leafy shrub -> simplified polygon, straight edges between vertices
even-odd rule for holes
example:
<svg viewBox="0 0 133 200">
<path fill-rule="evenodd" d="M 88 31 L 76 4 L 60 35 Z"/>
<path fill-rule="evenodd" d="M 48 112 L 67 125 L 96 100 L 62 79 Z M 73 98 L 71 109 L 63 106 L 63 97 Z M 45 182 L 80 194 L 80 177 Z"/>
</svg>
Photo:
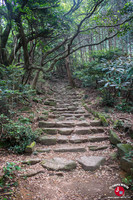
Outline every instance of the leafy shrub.
<svg viewBox="0 0 133 200">
<path fill-rule="evenodd" d="M 127 102 L 124 100 L 122 100 L 122 102 L 116 105 L 115 108 L 118 110 L 125 112 L 133 113 L 133 102 Z"/>
<path fill-rule="evenodd" d="M 123 54 L 122 50 L 118 49 L 110 49 L 112 50 L 104 51 L 106 50 L 94 51 L 92 52 L 91 57 L 97 61 L 99 63 L 105 60 L 114 60 L 118 58 L 119 56 L 123 55 Z"/>
<path fill-rule="evenodd" d="M 5 114 L 9 114 L 9 110 L 14 108 L 14 106 L 20 102 L 21 103 L 27 103 L 27 99 L 30 98 L 33 93 L 34 95 L 34 90 L 31 90 L 30 85 L 23 85 L 21 79 L 22 75 L 24 74 L 24 70 L 22 68 L 11 65 L 13 66 L 4 67 L 0 67 L 0 114 L 5 113 Z"/>
<path fill-rule="evenodd" d="M 25 124 L 27 123 L 27 118 L 25 123 L 25 121 L 19 120 L 21 121 L 14 122 L 6 117 L 2 115 L 1 117 L 1 121 L 3 121 L 4 123 L 1 124 L 2 130 L 0 139 L 7 147 L 9 149 L 16 153 L 22 153 L 24 152 L 27 145 L 28 145 L 35 140 L 37 136 L 35 132 L 32 131 L 31 127 L 28 121 L 28 124 Z M 6 119 L 5 123 L 4 121 Z"/>
</svg>

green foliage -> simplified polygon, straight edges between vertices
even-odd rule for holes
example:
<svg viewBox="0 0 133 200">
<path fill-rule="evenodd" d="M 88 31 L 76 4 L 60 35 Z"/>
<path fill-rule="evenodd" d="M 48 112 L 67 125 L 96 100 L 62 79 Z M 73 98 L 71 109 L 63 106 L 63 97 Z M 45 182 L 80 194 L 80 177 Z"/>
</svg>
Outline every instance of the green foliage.
<svg viewBox="0 0 133 200">
<path fill-rule="evenodd" d="M 30 89 L 30 86 L 28 85 L 23 85 L 21 82 L 21 76 L 23 75 L 24 71 L 22 68 L 19 68 L 13 65 L 14 66 L 4 67 L 0 67 L 0 114 L 3 113 L 7 114 L 8 112 L 9 114 L 9 110 L 14 108 L 18 103 L 23 103 L 23 104 L 27 103 L 27 100 L 33 95 L 35 91 Z"/>
<path fill-rule="evenodd" d="M 114 60 L 123 54 L 122 51 L 123 50 L 117 49 L 112 49 L 107 51 L 103 50 L 97 51 L 93 51 L 91 55 L 90 56 L 94 59 L 99 63 L 99 62 L 103 62 L 105 60 Z"/>
<path fill-rule="evenodd" d="M 129 101 L 130 102 L 127 102 L 123 99 L 121 103 L 117 104 L 115 107 L 116 109 L 122 111 L 122 112 L 126 112 L 133 113 L 133 102 Z"/>
<path fill-rule="evenodd" d="M 22 118 L 21 116 L 17 122 L 14 122 L 6 117 L 7 116 L 1 115 L 0 116 L 0 121 L 2 122 L 1 127 L 1 142 L 3 142 L 7 147 L 9 149 L 16 153 L 22 153 L 24 152 L 27 145 L 28 145 L 35 140 L 37 136 L 35 132 L 33 132 L 30 125 L 28 124 L 30 123 L 28 119 L 29 118 Z"/>
<path fill-rule="evenodd" d="M 130 186 L 130 188 L 133 192 L 133 180 L 132 176 L 128 176 L 122 179 L 122 181 L 123 183 L 129 186 Z"/>
<path fill-rule="evenodd" d="M 133 151 L 132 150 L 130 151 L 127 153 L 126 153 L 124 157 L 130 160 L 133 160 Z"/>
<path fill-rule="evenodd" d="M 115 49 L 117 50 L 112 50 L 104 52 L 105 51 L 99 52 L 93 52 L 91 56 L 96 60 L 89 63 L 87 63 L 82 66 L 78 67 L 74 73 L 75 76 L 82 81 L 83 86 L 87 87 L 90 86 L 94 86 L 98 88 L 98 86 L 101 93 L 102 100 L 101 103 L 105 106 L 111 106 L 111 107 L 117 104 L 118 103 L 120 98 L 125 98 L 125 102 L 123 101 L 121 105 L 116 106 L 117 109 L 129 112 L 132 112 L 131 106 L 129 102 L 132 101 L 133 96 L 133 92 L 132 88 L 133 84 L 133 62 L 131 58 L 125 56 L 121 56 L 122 54 L 121 50 Z"/>
<path fill-rule="evenodd" d="M 4 187 L 6 186 L 6 193 L 8 188 L 8 190 L 10 189 L 10 185 L 15 186 L 19 185 L 18 184 L 15 179 L 15 175 L 16 171 L 18 171 L 22 169 L 16 164 L 12 162 L 8 163 L 10 162 L 7 162 L 5 167 L 3 167 L 3 170 L 4 174 L 1 178 L 0 176 L 0 187 L 2 187 L 5 191 Z"/>
<path fill-rule="evenodd" d="M 11 163 L 7 162 L 5 167 L 3 167 L 3 169 L 4 173 L 3 178 L 8 178 L 12 179 L 12 177 L 15 171 L 17 171 L 21 169 L 19 166 L 12 162 Z"/>
<path fill-rule="evenodd" d="M 123 128 L 123 122 L 121 120 L 117 120 L 114 122 L 114 126 L 113 124 L 114 129 L 119 129 Z"/>
</svg>

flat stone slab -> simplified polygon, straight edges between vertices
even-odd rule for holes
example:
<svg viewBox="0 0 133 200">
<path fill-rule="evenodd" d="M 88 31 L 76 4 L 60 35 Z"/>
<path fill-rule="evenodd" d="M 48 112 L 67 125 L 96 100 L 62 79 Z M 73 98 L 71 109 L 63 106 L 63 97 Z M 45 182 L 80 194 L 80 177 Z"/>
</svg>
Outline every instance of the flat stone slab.
<svg viewBox="0 0 133 200">
<path fill-rule="evenodd" d="M 60 122 L 56 122 L 56 127 L 74 127 L 75 125 L 75 121 L 67 122 L 69 121 L 58 121 Z"/>
<path fill-rule="evenodd" d="M 52 137 L 42 136 L 43 137 L 39 137 L 38 142 L 45 145 L 55 145 L 57 142 L 57 138 L 56 137 Z"/>
<path fill-rule="evenodd" d="M 44 128 L 42 129 L 44 133 L 52 135 L 56 135 L 58 130 L 59 129 L 53 128 Z"/>
<path fill-rule="evenodd" d="M 108 146 L 89 146 L 89 150 L 94 151 L 103 150 L 108 148 Z"/>
<path fill-rule="evenodd" d="M 61 170 L 66 171 L 70 171 L 76 168 L 77 165 L 76 162 L 72 161 L 73 160 L 69 160 L 62 158 L 56 157 L 52 159 L 44 159 L 41 163 L 43 167 L 49 170 L 59 171 Z"/>
<path fill-rule="evenodd" d="M 85 148 L 81 147 L 77 147 L 73 146 L 67 147 L 63 146 L 65 147 L 60 147 L 53 150 L 55 152 L 84 152 L 87 150 Z"/>
<path fill-rule="evenodd" d="M 86 121 L 80 121 L 82 122 L 78 122 L 77 121 L 76 126 L 85 126 L 85 127 L 90 125 L 91 124 Z"/>
<path fill-rule="evenodd" d="M 86 157 L 88 156 L 84 156 L 79 159 L 78 160 L 78 161 L 81 165 L 84 170 L 87 171 L 93 171 L 100 167 L 100 165 L 102 165 L 105 161 L 105 157 L 97 156 L 92 156 Z"/>
<path fill-rule="evenodd" d="M 40 128 L 44 128 L 55 127 L 55 122 L 51 122 L 39 121 L 38 127 L 39 125 Z"/>
<path fill-rule="evenodd" d="M 99 142 L 104 141 L 109 139 L 109 137 L 107 136 L 91 136 L 87 139 L 91 142 Z"/>
<path fill-rule="evenodd" d="M 72 128 L 62 128 L 58 130 L 58 133 L 62 135 L 69 135 L 75 130 Z"/>
<path fill-rule="evenodd" d="M 90 129 L 92 133 L 103 133 L 105 131 L 104 128 L 100 127 L 91 127 Z"/>
<path fill-rule="evenodd" d="M 82 138 L 77 135 L 73 135 L 69 140 L 70 143 L 83 143 L 88 141 L 88 139 L 86 138 Z"/>
<path fill-rule="evenodd" d="M 46 148 L 42 149 L 36 149 L 37 152 L 41 153 L 45 152 L 48 153 L 52 150 L 50 148 L 46 149 Z"/>
<path fill-rule="evenodd" d="M 90 127 L 76 127 L 75 131 L 74 129 L 74 134 L 82 135 L 87 134 L 91 134 L 92 133 Z"/>
<path fill-rule="evenodd" d="M 98 126 L 102 125 L 101 120 L 92 120 L 94 121 L 90 121 L 90 126 Z"/>
<path fill-rule="evenodd" d="M 61 135 L 57 137 L 57 143 L 64 144 L 64 143 L 68 143 L 68 139 L 69 140 L 67 136 L 63 135 Z"/>
</svg>

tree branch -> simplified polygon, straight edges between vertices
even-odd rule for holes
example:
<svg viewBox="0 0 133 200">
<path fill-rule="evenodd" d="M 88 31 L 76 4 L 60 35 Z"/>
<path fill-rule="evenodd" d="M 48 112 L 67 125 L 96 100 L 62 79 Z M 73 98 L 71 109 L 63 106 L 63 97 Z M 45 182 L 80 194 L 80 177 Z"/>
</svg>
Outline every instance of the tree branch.
<svg viewBox="0 0 133 200">
<path fill-rule="evenodd" d="M 97 28 L 110 28 L 117 27 L 124 24 L 125 23 L 131 21 L 133 18 L 133 16 L 131 16 L 131 17 L 127 19 L 121 23 L 120 23 L 113 25 L 98 25 L 94 27 L 86 29 L 87 30 L 82 30 L 78 33 L 81 33 L 89 30 L 93 30 Z"/>
<path fill-rule="evenodd" d="M 86 15 L 87 16 L 82 19 L 84 20 L 81 20 L 81 22 L 79 24 L 76 32 L 72 38 L 68 46 L 68 53 L 70 53 L 70 48 L 74 40 L 78 35 L 80 31 L 80 29 L 85 20 L 89 18 L 93 15 L 97 8 L 104 0 L 101 0 L 99 1 L 92 7 L 91 12 Z"/>
</svg>

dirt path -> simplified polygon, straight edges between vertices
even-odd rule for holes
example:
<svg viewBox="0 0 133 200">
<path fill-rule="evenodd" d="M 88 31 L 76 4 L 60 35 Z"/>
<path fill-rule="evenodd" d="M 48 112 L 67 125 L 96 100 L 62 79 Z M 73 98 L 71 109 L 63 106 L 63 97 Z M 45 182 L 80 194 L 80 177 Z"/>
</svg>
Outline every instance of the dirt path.
<svg viewBox="0 0 133 200">
<path fill-rule="evenodd" d="M 13 156 L 12 154 L 8 155 L 8 162 L 24 161 L 28 161 L 28 164 L 21 164 L 22 170 L 19 175 L 23 176 L 25 178 L 19 178 L 19 186 L 14 197 L 10 198 L 16 200 L 61 200 L 92 200 L 123 199 L 131 199 L 131 195 L 129 191 L 125 189 L 125 193 L 121 198 L 115 194 L 115 188 L 114 184 L 121 184 L 121 172 L 118 164 L 111 155 L 115 153 L 116 149 L 113 149 L 109 141 L 107 128 L 102 127 L 100 120 L 95 120 L 91 114 L 88 114 L 82 105 L 81 100 L 82 94 L 75 89 L 69 89 L 65 83 L 61 84 L 55 83 L 55 92 L 53 97 L 44 102 L 45 107 L 42 111 L 42 116 L 39 116 L 38 121 L 38 127 L 43 128 L 43 134 L 38 139 L 36 148 L 32 155 Z M 48 119 L 46 118 L 47 110 L 49 114 Z M 2 153 L 2 162 L 5 155 Z"/>
</svg>

